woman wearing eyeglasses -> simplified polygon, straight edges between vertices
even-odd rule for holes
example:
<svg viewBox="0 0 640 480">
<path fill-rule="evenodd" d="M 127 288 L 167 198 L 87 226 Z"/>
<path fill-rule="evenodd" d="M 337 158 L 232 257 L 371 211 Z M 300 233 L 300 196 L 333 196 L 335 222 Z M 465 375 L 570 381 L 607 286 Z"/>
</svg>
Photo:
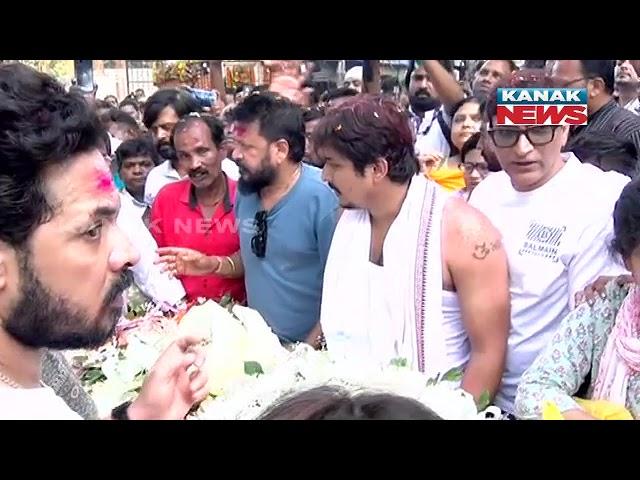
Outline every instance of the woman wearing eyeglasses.
<svg viewBox="0 0 640 480">
<path fill-rule="evenodd" d="M 461 168 L 463 172 L 466 187 L 459 191 L 458 195 L 468 201 L 471 194 L 477 185 L 489 175 L 489 166 L 483 155 L 481 148 L 479 148 L 479 143 L 481 134 L 478 132 L 471 136 L 463 145 L 460 152 Z"/>
<path fill-rule="evenodd" d="M 419 155 L 419 159 L 423 164 L 424 171 L 427 177 L 433 180 L 448 191 L 458 191 L 465 188 L 465 181 L 462 169 L 461 157 L 459 153 L 447 158 L 427 153 L 426 155 Z M 451 141 L 459 152 L 467 140 L 476 133 L 480 131 L 481 120 L 480 103 L 476 97 L 468 97 L 459 102 L 452 110 Z"/>
<path fill-rule="evenodd" d="M 496 397 L 497 405 L 512 413 L 516 390 L 522 375 L 552 338 L 561 321 L 575 305 L 575 294 L 601 275 L 620 275 L 626 270 L 608 254 L 608 240 L 613 232 L 612 217 L 614 205 L 629 178 L 614 172 L 604 172 L 592 165 L 582 164 L 573 153 L 561 153 L 569 132 L 568 125 L 508 126 L 496 124 L 496 91 L 488 99 L 484 114 L 488 125 L 489 141 L 495 145 L 495 152 L 503 170 L 488 177 L 475 188 L 469 202 L 485 214 L 500 231 L 509 261 L 511 304 L 511 328 L 506 365 L 501 388 Z M 550 88 L 554 85 L 543 73 L 523 71 L 509 77 L 501 86 L 513 88 Z"/>
</svg>

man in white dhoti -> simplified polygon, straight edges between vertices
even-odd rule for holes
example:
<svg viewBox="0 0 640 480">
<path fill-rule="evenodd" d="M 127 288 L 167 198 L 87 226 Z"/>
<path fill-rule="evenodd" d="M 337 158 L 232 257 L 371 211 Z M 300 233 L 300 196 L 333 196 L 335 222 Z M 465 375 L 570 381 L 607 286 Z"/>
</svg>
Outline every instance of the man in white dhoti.
<svg viewBox="0 0 640 480">
<path fill-rule="evenodd" d="M 434 375 L 459 367 L 465 369 L 461 387 L 478 397 L 487 390 L 492 396 L 499 386 L 504 364 L 509 326 L 509 292 L 507 260 L 497 231 L 483 215 L 461 199 L 450 196 L 436 184 L 419 175 L 409 123 L 405 113 L 394 101 L 377 96 L 360 96 L 331 111 L 314 130 L 314 145 L 324 165 L 323 176 L 339 195 L 343 211 L 334 235 L 325 270 L 321 314 L 321 323 L 329 351 L 336 356 L 355 360 L 387 364 L 395 359 L 404 359 L 410 367 Z"/>
</svg>

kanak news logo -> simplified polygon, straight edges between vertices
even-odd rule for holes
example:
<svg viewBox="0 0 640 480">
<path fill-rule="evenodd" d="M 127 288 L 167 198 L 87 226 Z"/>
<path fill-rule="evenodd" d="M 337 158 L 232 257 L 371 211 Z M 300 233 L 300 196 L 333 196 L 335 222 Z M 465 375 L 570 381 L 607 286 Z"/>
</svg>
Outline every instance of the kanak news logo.
<svg viewBox="0 0 640 480">
<path fill-rule="evenodd" d="M 497 88 L 497 125 L 567 125 L 574 126 L 587 124 L 587 91 L 583 88 Z"/>
</svg>

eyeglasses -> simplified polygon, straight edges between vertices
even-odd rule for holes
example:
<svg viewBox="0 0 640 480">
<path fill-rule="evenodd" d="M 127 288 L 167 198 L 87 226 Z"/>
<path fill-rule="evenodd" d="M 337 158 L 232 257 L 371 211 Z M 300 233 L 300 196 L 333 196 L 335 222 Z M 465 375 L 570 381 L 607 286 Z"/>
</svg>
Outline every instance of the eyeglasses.
<svg viewBox="0 0 640 480">
<path fill-rule="evenodd" d="M 256 231 L 255 235 L 251 238 L 251 248 L 254 255 L 259 258 L 264 258 L 266 253 L 267 233 L 267 210 L 261 210 L 256 213 L 254 219 L 254 224 Z"/>
<path fill-rule="evenodd" d="M 560 85 L 560 88 L 567 88 L 576 83 L 582 81 L 587 81 L 595 79 L 599 77 L 590 76 L 586 76 L 588 77 L 581 77 L 571 80 L 565 82 Z"/>
<path fill-rule="evenodd" d="M 487 164 L 467 163 L 463 163 L 462 167 L 466 173 L 470 174 L 475 170 L 477 170 L 481 175 L 485 175 L 489 173 L 489 168 Z"/>
<path fill-rule="evenodd" d="M 528 141 L 534 146 L 540 146 L 548 144 L 553 140 L 557 125 L 541 125 L 527 128 L 523 130 L 511 128 L 496 128 L 488 129 L 488 132 L 497 147 L 504 148 L 509 148 L 514 146 L 519 140 L 521 135 L 525 135 Z"/>
</svg>

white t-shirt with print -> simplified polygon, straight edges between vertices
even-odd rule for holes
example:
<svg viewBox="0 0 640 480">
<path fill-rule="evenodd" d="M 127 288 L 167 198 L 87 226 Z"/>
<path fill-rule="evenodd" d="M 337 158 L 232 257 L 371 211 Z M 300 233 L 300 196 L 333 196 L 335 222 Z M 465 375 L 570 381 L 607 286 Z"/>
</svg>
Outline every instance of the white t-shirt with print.
<svg viewBox="0 0 640 480">
<path fill-rule="evenodd" d="M 511 301 L 511 327 L 503 382 L 496 398 L 496 404 L 505 410 L 512 411 L 517 386 L 522 375 L 549 341 L 561 321 L 574 306 L 574 294 L 601 275 L 618 275 L 626 272 L 625 268 L 610 255 L 609 246 L 613 232 L 613 209 L 622 189 L 631 179 L 616 172 L 604 172 L 592 165 L 582 163 L 571 153 L 565 156 L 566 164 L 553 178 L 540 188 L 530 192 L 516 192 L 506 172 L 498 172 L 488 177 L 475 188 L 469 203 L 484 213 L 501 233 L 509 262 Z"/>
<path fill-rule="evenodd" d="M 47 387 L 28 389 L 18 389 L 0 386 L 0 420 L 82 420 L 82 418 L 75 412 L 59 397 L 55 393 L 51 388 Z"/>
</svg>

